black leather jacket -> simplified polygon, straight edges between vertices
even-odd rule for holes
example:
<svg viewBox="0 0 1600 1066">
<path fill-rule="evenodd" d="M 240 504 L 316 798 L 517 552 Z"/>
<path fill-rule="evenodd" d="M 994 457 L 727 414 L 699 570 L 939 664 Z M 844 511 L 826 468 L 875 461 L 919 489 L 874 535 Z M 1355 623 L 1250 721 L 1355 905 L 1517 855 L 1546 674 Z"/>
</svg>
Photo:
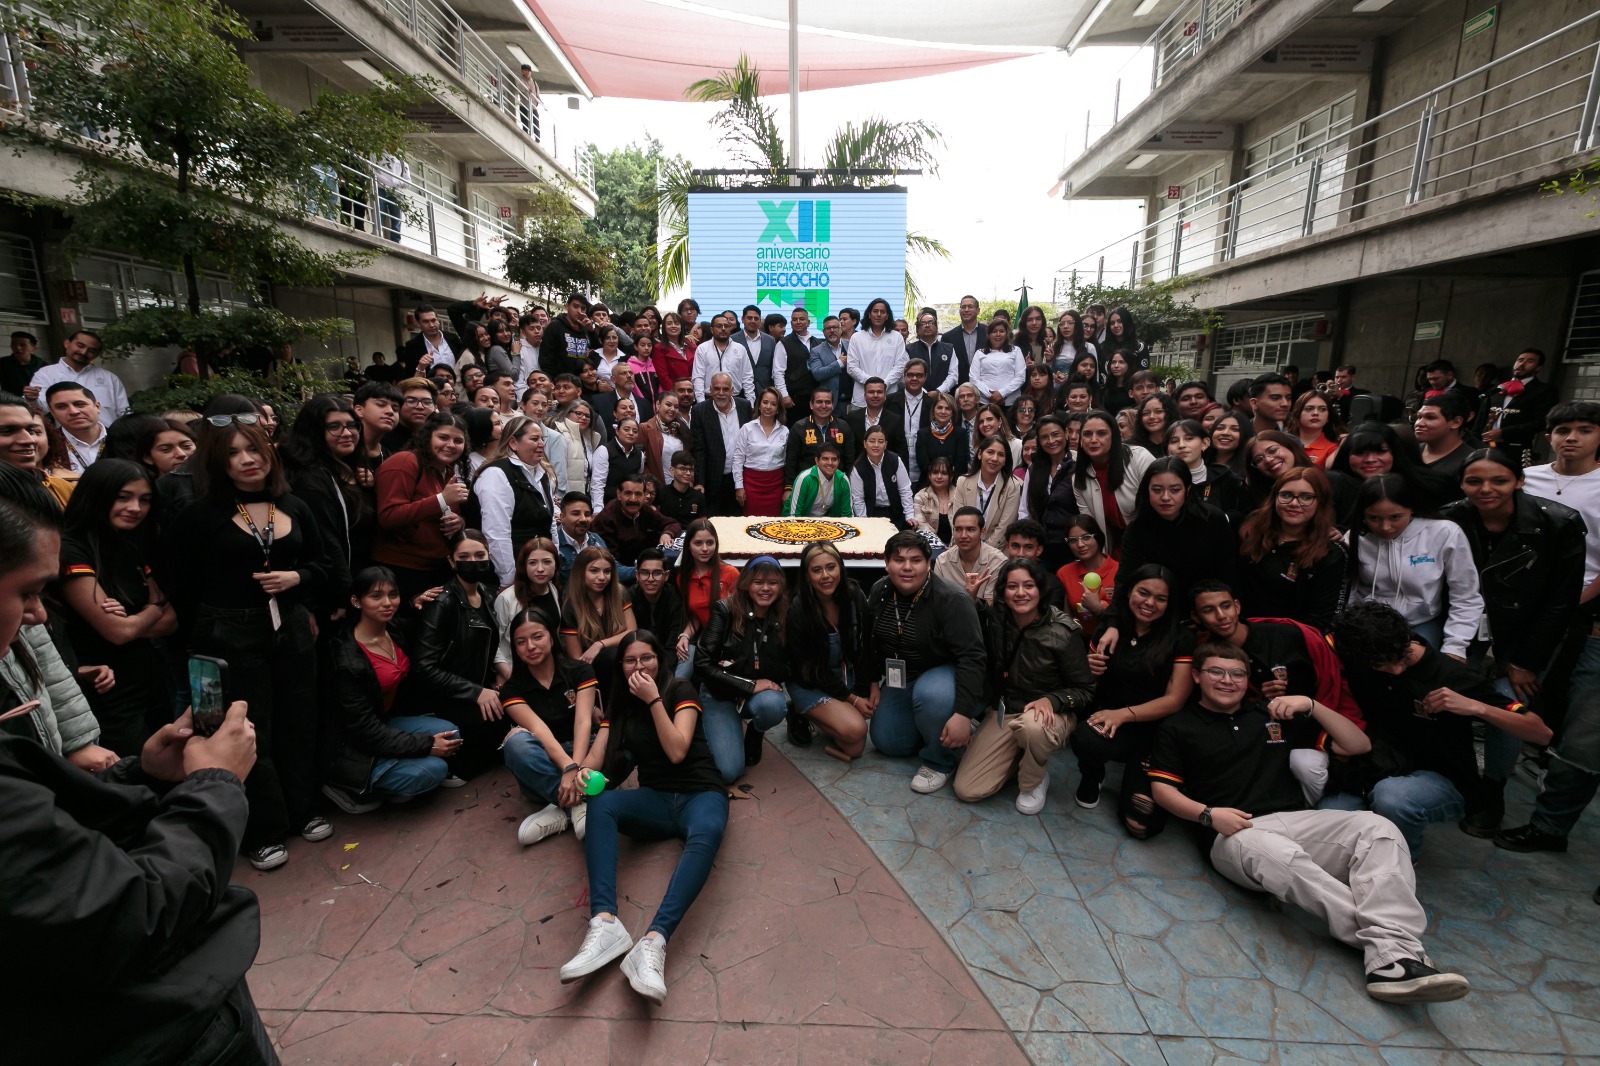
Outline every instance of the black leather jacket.
<svg viewBox="0 0 1600 1066">
<path fill-rule="evenodd" d="M 695 659 L 695 679 L 705 685 L 713 696 L 722 699 L 743 699 L 754 693 L 754 681 L 764 679 L 782 684 L 790 678 L 790 666 L 781 631 L 781 619 L 772 615 L 763 620 L 748 617 L 744 620 L 743 633 L 734 633 L 732 614 L 727 601 L 722 600 L 712 606 L 707 624 L 699 634 Z"/>
<path fill-rule="evenodd" d="M 1457 501 L 1440 510 L 1439 517 L 1455 522 L 1465 531 L 1480 578 L 1496 659 L 1537 673 L 1545 668 L 1562 642 L 1575 615 L 1585 573 L 1586 529 L 1582 515 L 1566 505 L 1517 491 L 1513 523 L 1489 551 L 1487 531 L 1476 508 L 1468 501 Z"/>
<path fill-rule="evenodd" d="M 431 752 L 432 736 L 424 734 L 407 733 L 388 727 L 378 677 L 367 655 L 356 641 L 352 627 L 342 627 L 324 643 L 324 661 L 319 676 L 322 680 L 324 729 L 321 740 L 320 761 L 326 781 L 357 794 L 367 791 L 377 758 L 419 758 Z M 415 668 L 402 685 L 394 703 L 397 710 L 405 706 L 411 692 L 417 688 Z M 390 637 L 399 646 L 399 637 L 391 628 Z"/>
<path fill-rule="evenodd" d="M 867 598 L 856 582 L 846 579 L 849 599 L 848 611 L 840 618 L 839 630 L 843 659 L 854 681 L 853 689 L 828 668 L 828 643 L 830 632 L 825 624 L 819 625 L 801 608 L 798 600 L 791 603 L 785 637 L 789 649 L 792 680 L 805 687 L 822 692 L 843 703 L 853 693 L 864 697 L 869 694 L 871 682 L 860 668 L 865 642 L 864 628 L 868 625 Z"/>
<path fill-rule="evenodd" d="M 491 685 L 494 652 L 499 642 L 498 626 L 491 609 L 484 612 L 490 628 L 488 653 L 482 663 L 463 662 L 465 651 L 469 646 L 468 620 L 471 615 L 461 583 L 452 578 L 434 601 L 426 606 L 412 642 L 412 669 L 417 680 L 452 704 L 473 705 L 482 689 Z M 492 602 L 495 590 L 480 585 L 480 593 L 487 608 Z"/>
</svg>

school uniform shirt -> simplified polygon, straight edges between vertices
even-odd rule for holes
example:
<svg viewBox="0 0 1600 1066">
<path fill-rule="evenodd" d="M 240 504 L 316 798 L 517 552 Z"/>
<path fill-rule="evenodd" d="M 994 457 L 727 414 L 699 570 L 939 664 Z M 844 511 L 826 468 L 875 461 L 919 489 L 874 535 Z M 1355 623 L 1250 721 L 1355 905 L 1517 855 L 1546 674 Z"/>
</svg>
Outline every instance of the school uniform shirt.
<svg viewBox="0 0 1600 1066">
<path fill-rule="evenodd" d="M 500 692 L 501 706 L 509 712 L 512 707 L 520 705 L 528 709 L 548 727 L 558 743 L 566 745 L 574 742 L 577 695 L 584 690 L 597 690 L 598 685 L 592 666 L 558 657 L 549 687 L 542 684 L 520 660 Z M 595 726 L 605 720 L 597 703 Z"/>
<path fill-rule="evenodd" d="M 697 716 L 687 753 L 676 763 L 664 752 L 650 708 L 626 691 L 619 698 L 622 712 L 612 717 L 613 742 L 632 758 L 637 769 L 639 786 L 660 792 L 681 794 L 724 791 L 727 787 L 721 777 L 704 736 L 703 712 L 696 687 L 690 681 L 672 678 L 660 694 L 668 717 L 674 719 L 681 710 L 692 709 Z"/>
</svg>

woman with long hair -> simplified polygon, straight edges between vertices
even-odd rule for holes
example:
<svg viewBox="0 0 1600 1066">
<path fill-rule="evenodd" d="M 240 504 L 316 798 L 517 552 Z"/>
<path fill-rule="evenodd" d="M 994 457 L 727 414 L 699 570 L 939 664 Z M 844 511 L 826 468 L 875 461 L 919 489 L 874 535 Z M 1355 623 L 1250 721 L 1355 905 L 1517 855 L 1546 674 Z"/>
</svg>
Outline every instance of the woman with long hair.
<svg viewBox="0 0 1600 1066">
<path fill-rule="evenodd" d="M 1077 310 L 1066 310 L 1058 317 L 1057 338 L 1052 364 L 1057 376 L 1057 384 L 1063 384 L 1076 375 L 1079 364 L 1085 359 L 1095 359 L 1096 347 L 1086 339 L 1082 315 Z M 1093 370 L 1093 376 L 1097 378 L 1098 366 Z"/>
<path fill-rule="evenodd" d="M 403 803 L 441 787 L 451 778 L 448 760 L 463 746 L 460 730 L 452 723 L 433 716 L 404 713 L 426 683 L 413 674 L 412 663 L 393 624 L 402 598 L 393 574 L 383 567 L 368 567 L 355 574 L 349 598 L 353 623 L 335 628 L 324 647 L 322 712 L 326 735 L 321 761 L 322 792 L 345 813 L 360 814 L 374 810 L 384 800 Z"/>
<path fill-rule="evenodd" d="M 490 393 L 489 406 L 475 406 L 462 409 L 460 415 L 467 428 L 467 462 L 469 479 L 493 458 L 503 430 L 503 420 L 496 406 L 500 400 L 498 394 L 490 385 L 482 388 Z"/>
<path fill-rule="evenodd" d="M 1360 521 L 1350 531 L 1349 603 L 1378 602 L 1394 607 L 1427 645 L 1463 663 L 1485 610 L 1470 546 L 1460 526 L 1452 522 L 1428 517 L 1415 488 L 1401 475 L 1390 471 L 1364 480 L 1355 497 L 1355 512 Z"/>
<path fill-rule="evenodd" d="M 1028 364 L 1042 364 L 1048 367 L 1049 361 L 1053 353 L 1045 337 L 1046 327 L 1043 309 L 1035 304 L 1024 309 L 1018 321 L 1014 342 Z"/>
<path fill-rule="evenodd" d="M 975 470 L 957 481 L 948 513 L 964 506 L 976 507 L 983 516 L 984 540 L 994 547 L 1004 549 L 1006 530 L 1017 518 L 1025 487 L 1010 475 L 1010 453 L 1004 441 L 997 438 L 989 438 L 980 442 L 977 450 Z M 941 533 L 941 540 L 948 544 L 950 540 Z"/>
<path fill-rule="evenodd" d="M 945 544 L 951 543 L 951 516 L 958 505 L 954 503 L 954 495 L 950 464 L 947 459 L 939 458 L 930 462 L 924 469 L 927 484 L 913 495 L 914 523 L 917 529 L 933 533 Z"/>
<path fill-rule="evenodd" d="M 711 607 L 709 620 L 698 635 L 694 677 L 699 683 L 705 736 L 723 781 L 731 785 L 747 767 L 760 762 L 762 735 L 785 718 L 787 703 L 783 686 L 791 678 L 784 630 L 790 601 L 780 565 L 771 556 L 760 556 L 747 563 L 731 594 Z M 740 717 L 747 722 L 741 741 Z"/>
<path fill-rule="evenodd" d="M 332 585 L 327 595 L 342 597 L 354 569 L 361 567 L 370 555 L 376 531 L 376 517 L 366 505 L 353 460 L 361 442 L 361 428 L 350 403 L 341 397 L 318 395 L 302 406 L 287 436 L 278 445 L 294 493 L 310 507 L 324 540 Z"/>
<path fill-rule="evenodd" d="M 559 971 L 562 982 L 577 981 L 625 954 L 621 969 L 635 991 L 658 1004 L 665 1000 L 665 945 L 709 878 L 727 823 L 729 798 L 706 741 L 699 700 L 691 683 L 672 677 L 667 649 L 650 631 L 636 631 L 622 644 L 615 667 L 602 676 L 607 717 L 584 761 L 584 769 L 609 767 L 608 776 L 617 777 L 626 765 L 637 766 L 639 787 L 630 790 L 608 789 L 588 801 L 584 846 L 591 910 L 590 926 L 579 952 Z M 617 916 L 616 876 L 619 832 L 647 841 L 679 836 L 686 844 L 647 933 L 635 944 Z"/>
<path fill-rule="evenodd" d="M 1016 406 L 1020 406 L 1023 399 L 1031 400 L 1034 405 L 1035 419 L 1042 418 L 1053 412 L 1057 404 L 1057 390 L 1049 364 L 1045 362 L 1030 364 L 1025 374 L 1024 385 Z M 1012 415 L 1015 419 L 1015 407 Z"/>
<path fill-rule="evenodd" d="M 1014 345 L 1009 327 L 1004 320 L 997 318 L 989 323 L 985 331 L 985 340 L 973 354 L 969 371 L 969 383 L 974 387 L 981 402 L 995 404 L 1005 409 L 1015 402 L 1023 384 L 1025 361 L 1021 351 Z"/>
<path fill-rule="evenodd" d="M 501 746 L 505 763 L 528 801 L 544 806 L 521 821 L 516 835 L 520 845 L 532 845 L 571 826 L 580 842 L 586 837 L 587 807 L 579 773 L 595 733 L 598 684 L 593 668 L 564 654 L 558 621 L 539 608 L 522 611 L 511 620 L 510 634 L 516 660 L 511 676 L 500 688 L 501 706 L 512 725 Z"/>
<path fill-rule="evenodd" d="M 1206 454 L 1207 463 L 1225 467 L 1244 483 L 1249 471 L 1248 445 L 1255 435 L 1253 420 L 1232 410 L 1225 410 L 1210 425 L 1211 444 Z"/>
<path fill-rule="evenodd" d="M 685 336 L 681 317 L 675 312 L 668 312 L 662 317 L 659 337 L 654 346 L 651 357 L 662 393 L 671 392 L 677 380 L 691 377 L 694 350 Z"/>
<path fill-rule="evenodd" d="M 1172 596 L 1179 604 L 1187 602 L 1190 587 L 1203 578 L 1216 578 L 1233 584 L 1237 566 L 1238 546 L 1234 531 L 1220 511 L 1201 502 L 1200 495 L 1194 491 L 1186 463 L 1172 456 L 1154 460 L 1146 469 L 1139 485 L 1137 510 L 1122 539 L 1119 566 L 1132 572 L 1148 562 L 1159 565 L 1173 574 Z"/>
<path fill-rule="evenodd" d="M 594 408 L 587 402 L 581 399 L 573 402 L 565 417 L 554 420 L 549 426 L 563 436 L 567 461 L 567 491 L 589 492 L 591 471 L 595 453 L 604 445 L 604 438 L 594 424 Z"/>
<path fill-rule="evenodd" d="M 1240 528 L 1240 572 L 1237 584 L 1238 598 L 1252 617 L 1288 618 L 1326 632 L 1332 627 L 1346 570 L 1346 552 L 1335 536 L 1333 491 L 1327 475 L 1317 466 L 1293 466 L 1279 473 L 1267 498 L 1245 519 Z"/>
<path fill-rule="evenodd" d="M 1108 554 L 1105 533 L 1091 515 L 1077 514 L 1069 517 L 1065 540 L 1072 559 L 1057 570 L 1056 575 L 1064 590 L 1066 608 L 1082 629 L 1086 642 L 1094 636 L 1103 615 L 1113 600 L 1119 564 L 1117 560 Z M 1092 573 L 1095 581 L 1088 580 Z"/>
<path fill-rule="evenodd" d="M 857 583 L 846 575 L 842 557 L 831 541 L 808 545 L 800 559 L 801 578 L 788 612 L 785 635 L 790 669 L 787 691 L 795 712 L 823 730 L 832 739 L 824 752 L 847 763 L 863 754 L 872 707 L 869 701 L 871 684 L 861 671 L 862 652 L 866 641 L 868 619 L 866 597 Z M 809 731 L 801 734 L 809 743 Z"/>
<path fill-rule="evenodd" d="M 145 424 L 134 444 L 133 458 L 151 471 L 153 477 L 160 477 L 178 468 L 193 454 L 195 443 L 193 434 L 187 425 L 174 419 L 163 418 L 158 422 Z"/>
<path fill-rule="evenodd" d="M 1057 415 L 1045 419 L 1038 427 L 1037 438 L 1038 445 L 1024 479 L 1018 499 L 1017 518 L 1039 521 L 1045 528 L 1046 566 L 1057 568 L 1065 562 L 1068 554 L 1063 539 L 1067 518 L 1081 509 L 1076 503 L 1073 477 L 1075 462 L 1067 447 L 1068 435 L 1065 417 Z"/>
<path fill-rule="evenodd" d="M 447 538 L 465 528 L 461 510 L 470 493 L 464 459 L 467 439 L 465 423 L 456 415 L 441 411 L 431 414 L 416 430 L 411 446 L 385 460 L 377 472 L 378 526 L 372 550 L 373 561 L 393 571 L 400 585 L 404 610 L 420 593 L 444 584 L 451 576 Z"/>
<path fill-rule="evenodd" d="M 1299 439 L 1315 466 L 1324 469 L 1336 450 L 1343 431 L 1338 412 L 1320 392 L 1312 389 L 1301 394 L 1294 402 L 1284 430 Z"/>
<path fill-rule="evenodd" d="M 1205 457 L 1210 446 L 1210 435 L 1199 421 L 1183 418 L 1169 429 L 1166 440 L 1167 454 L 1183 461 L 1189 470 L 1194 492 L 1206 503 L 1216 508 L 1233 520 L 1241 508 L 1244 489 L 1243 482 L 1225 466 L 1207 462 Z"/>
<path fill-rule="evenodd" d="M 693 674 L 694 646 L 698 634 L 709 620 L 712 605 L 729 595 L 739 579 L 739 571 L 722 562 L 717 534 L 709 519 L 696 519 L 685 528 L 683 555 L 679 560 L 674 579 L 686 610 L 686 625 L 676 636 L 676 676 L 687 679 Z"/>
<path fill-rule="evenodd" d="M 559 558 L 556 546 L 548 537 L 534 536 L 522 543 L 515 558 L 515 577 L 500 592 L 494 602 L 494 615 L 502 637 L 495 659 L 496 672 L 502 682 L 510 675 L 514 664 L 514 650 L 511 645 L 510 630 L 512 621 L 525 610 L 541 610 L 559 623 L 563 613 L 559 584 Z"/>
<path fill-rule="evenodd" d="M 757 417 L 741 425 L 736 432 L 730 456 L 738 501 L 744 514 L 750 516 L 773 516 L 781 513 L 784 489 L 784 471 L 789 431 L 782 419 L 783 398 L 776 388 L 768 386 L 760 391 L 755 404 Z"/>
<path fill-rule="evenodd" d="M 1139 483 L 1153 459 L 1145 449 L 1131 449 L 1121 441 L 1120 432 L 1113 417 L 1105 411 L 1092 411 L 1085 417 L 1079 437 L 1079 449 L 1073 465 L 1072 476 L 1076 511 L 1092 515 L 1106 532 L 1114 548 L 1120 544 L 1122 532 L 1133 517 L 1139 496 Z"/>
<path fill-rule="evenodd" d="M 1014 432 L 1020 437 L 1025 437 L 1036 428 L 1038 411 L 1033 399 L 1021 396 L 1011 408 L 1011 422 Z"/>
<path fill-rule="evenodd" d="M 631 410 L 619 416 L 612 433 L 593 453 L 590 478 L 590 494 L 593 510 L 598 515 L 616 496 L 624 479 L 644 473 L 645 453 L 639 442 L 640 426 Z"/>
<path fill-rule="evenodd" d="M 983 404 L 978 408 L 972 421 L 972 437 L 970 445 L 974 453 L 979 442 L 992 437 L 1000 439 L 1006 446 L 1010 454 L 1009 466 L 1014 467 L 1023 461 L 1020 436 L 1014 433 L 1005 409 L 996 404 Z"/>
<path fill-rule="evenodd" d="M 1346 530 L 1359 519 L 1353 508 L 1354 491 L 1342 493 L 1338 475 L 1351 479 L 1357 484 L 1377 475 L 1391 472 L 1400 475 L 1415 492 L 1417 501 L 1424 512 L 1431 513 L 1462 496 L 1461 486 L 1427 468 L 1417 443 L 1409 436 L 1403 436 L 1388 424 L 1367 421 L 1347 436 L 1326 468 L 1335 487 L 1339 527 Z"/>
<path fill-rule="evenodd" d="M 1267 430 L 1254 435 L 1245 448 L 1247 472 L 1244 490 L 1245 509 L 1253 511 L 1270 496 L 1277 478 L 1287 469 L 1315 465 L 1298 438 L 1289 433 L 1276 430 Z M 1339 479 L 1337 474 L 1329 482 Z"/>
<path fill-rule="evenodd" d="M 598 547 L 589 547 L 578 553 L 571 570 L 561 617 L 561 635 L 565 652 L 570 658 L 592 664 L 602 651 L 615 647 L 632 628 L 631 605 L 624 596 L 617 575 L 615 562 L 609 551 Z"/>
<path fill-rule="evenodd" d="M 889 451 L 887 432 L 881 423 L 868 429 L 864 435 L 861 454 L 849 474 L 853 512 L 856 517 L 886 517 L 900 530 L 911 529 L 913 512 L 910 471 L 896 453 Z"/>
<path fill-rule="evenodd" d="M 1173 592 L 1174 578 L 1165 568 L 1152 564 L 1131 570 L 1124 568 L 1104 624 L 1123 630 L 1128 636 L 1111 652 L 1089 649 L 1090 670 L 1096 678 L 1096 709 L 1071 736 L 1081 775 L 1075 798 L 1080 808 L 1098 807 L 1107 763 L 1122 762 L 1124 769 L 1117 808 L 1127 833 L 1142 840 L 1161 832 L 1167 813 L 1154 803 L 1146 765 L 1161 720 L 1185 706 L 1193 690 L 1193 633 L 1180 623 L 1185 613 Z"/>
<path fill-rule="evenodd" d="M 1131 363 L 1127 353 L 1119 349 L 1111 352 L 1104 360 L 1105 370 L 1101 391 L 1101 408 L 1114 415 L 1134 405 L 1131 395 L 1131 378 L 1136 369 Z"/>
<path fill-rule="evenodd" d="M 682 419 L 677 397 L 672 391 L 661 391 L 656 398 L 653 417 L 640 425 L 640 444 L 645 454 L 644 471 L 663 486 L 671 482 L 671 462 L 674 454 L 690 452 L 690 433 L 686 422 Z"/>
<path fill-rule="evenodd" d="M 522 546 L 532 538 L 547 538 L 557 510 L 556 474 L 545 453 L 546 428 L 536 420 L 524 415 L 514 415 L 504 427 L 493 459 L 479 469 L 471 485 L 480 526 L 488 539 L 498 581 L 502 587 L 514 584 L 518 569 L 515 561 Z"/>
<path fill-rule="evenodd" d="M 1127 307 L 1120 306 L 1113 309 L 1107 317 L 1105 347 L 1114 352 L 1126 352 L 1131 371 L 1148 370 L 1150 362 L 1148 345 L 1138 339 L 1135 318 Z"/>
<path fill-rule="evenodd" d="M 972 451 L 965 427 L 960 425 L 954 400 L 943 393 L 933 392 L 927 398 L 930 413 L 928 422 L 919 429 L 912 444 L 918 470 L 924 471 L 924 478 L 932 463 L 941 458 L 946 460 L 952 474 L 959 476 L 968 469 Z"/>
<path fill-rule="evenodd" d="M 167 527 L 167 556 L 176 561 L 173 594 L 182 616 L 192 621 L 191 648 L 197 654 L 220 657 L 229 663 L 231 697 L 245 702 L 257 735 L 259 757 L 246 783 L 250 815 L 243 838 L 244 853 L 255 869 L 270 870 L 288 861 L 284 840 L 296 830 L 309 840 L 325 840 L 334 831 L 325 818 L 312 814 L 317 734 L 314 609 L 328 580 L 329 562 L 311 508 L 291 493 L 281 459 L 259 424 L 220 414 L 209 419 L 194 469 L 195 499 Z"/>
<path fill-rule="evenodd" d="M 1165 393 L 1157 392 L 1145 398 L 1135 407 L 1133 443 L 1146 449 L 1153 457 L 1160 458 L 1167 456 L 1166 438 L 1171 428 L 1181 419 L 1175 401 Z"/>
</svg>

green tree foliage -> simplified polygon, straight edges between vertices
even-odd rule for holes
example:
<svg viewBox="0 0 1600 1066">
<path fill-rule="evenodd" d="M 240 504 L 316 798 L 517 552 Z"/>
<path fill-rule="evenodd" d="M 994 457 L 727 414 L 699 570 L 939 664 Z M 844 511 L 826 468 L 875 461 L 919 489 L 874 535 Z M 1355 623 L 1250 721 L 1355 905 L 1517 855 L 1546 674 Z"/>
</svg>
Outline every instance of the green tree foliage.
<svg viewBox="0 0 1600 1066">
<path fill-rule="evenodd" d="M 522 233 L 509 241 L 506 253 L 506 274 L 513 284 L 558 302 L 570 291 L 600 289 L 610 284 L 615 273 L 610 244 L 594 237 L 586 230 L 584 217 L 564 195 L 552 188 L 542 186 L 533 198 L 531 210 L 522 223 Z"/>
<path fill-rule="evenodd" d="M 1129 286 L 1097 285 L 1091 282 L 1080 282 L 1069 291 L 1064 307 L 1081 310 L 1095 304 L 1103 304 L 1109 311 L 1120 306 L 1128 308 L 1136 321 L 1138 339 L 1150 345 L 1158 344 L 1178 332 L 1211 330 L 1221 325 L 1221 318 L 1215 311 L 1197 306 L 1193 295 L 1189 295 L 1189 280 L 1181 277 L 1161 282 Z"/>
<path fill-rule="evenodd" d="M 175 345 L 194 341 L 202 361 L 229 345 L 269 344 L 285 334 L 326 336 L 350 330 L 343 320 L 298 322 L 254 310 L 237 314 L 205 309 L 198 276 L 204 271 L 224 274 L 238 291 L 264 309 L 270 285 L 326 286 L 368 255 L 311 252 L 284 233 L 280 224 L 315 211 L 330 213 L 332 197 L 322 179 L 332 168 L 400 151 L 411 126 L 400 109 L 426 92 L 429 83 L 411 79 L 389 80 L 361 94 L 324 89 L 305 109 L 285 107 L 254 86 L 237 47 L 251 36 L 247 21 L 216 0 L 37 0 L 28 10 L 7 6 L 4 29 L 28 51 L 32 97 L 27 120 L 5 126 L 0 136 L 74 151 L 82 165 L 70 187 L 49 202 L 69 215 L 73 224 L 64 246 L 69 257 L 92 248 L 114 248 L 183 273 L 188 291 L 169 295 L 186 316 L 161 306 L 134 311 L 117 323 L 110 345 Z"/>
<path fill-rule="evenodd" d="M 1565 183 L 1555 180 L 1542 184 L 1539 189 L 1554 195 L 1573 195 L 1584 198 L 1600 195 L 1600 156 L 1586 161 L 1570 174 Z M 1600 208 L 1585 214 L 1584 218 L 1593 218 L 1600 213 Z"/>
<path fill-rule="evenodd" d="M 659 165 L 688 166 L 682 158 L 663 160 L 661 144 L 652 138 L 642 146 L 635 144 L 603 154 L 592 146 L 597 197 L 596 217 L 585 222 L 586 231 L 612 250 L 614 265 L 612 281 L 602 290 L 602 297 L 613 307 L 637 308 L 654 301 L 657 294 L 651 283 L 655 273 L 655 254 L 658 243 L 658 218 L 653 202 Z"/>
</svg>

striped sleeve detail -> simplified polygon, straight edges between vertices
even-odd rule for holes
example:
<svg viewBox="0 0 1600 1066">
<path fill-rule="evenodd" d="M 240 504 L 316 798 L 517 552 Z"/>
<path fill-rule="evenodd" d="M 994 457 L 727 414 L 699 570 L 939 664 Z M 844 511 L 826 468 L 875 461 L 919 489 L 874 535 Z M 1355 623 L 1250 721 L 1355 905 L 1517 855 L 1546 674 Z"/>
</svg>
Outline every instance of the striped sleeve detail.
<svg viewBox="0 0 1600 1066">
<path fill-rule="evenodd" d="M 1174 658 L 1173 662 L 1174 666 L 1187 665 L 1193 665 L 1193 655 L 1179 655 Z"/>
<path fill-rule="evenodd" d="M 578 636 L 578 631 L 576 627 L 563 627 L 560 631 L 562 636 L 570 635 L 575 637 Z"/>
<path fill-rule="evenodd" d="M 1183 785 L 1183 779 L 1181 775 L 1168 771 L 1157 769 L 1152 767 L 1146 771 L 1148 776 L 1153 779 L 1177 786 Z"/>
<path fill-rule="evenodd" d="M 1325 731 L 1319 731 L 1317 739 L 1314 745 L 1315 750 L 1326 752 L 1329 750 L 1330 742 L 1329 734 Z"/>
<path fill-rule="evenodd" d="M 1527 712 L 1528 708 L 1524 703 L 1518 701 L 1506 704 L 1505 709 L 1509 712 L 1515 714 L 1521 714 Z"/>
<path fill-rule="evenodd" d="M 630 600 L 623 600 L 622 609 L 625 614 L 631 615 L 633 611 L 633 606 Z"/>
<path fill-rule="evenodd" d="M 527 709 L 529 706 L 526 700 L 520 697 L 511 697 L 509 698 L 502 698 L 501 703 L 502 709 L 508 709 L 514 706 L 520 705 Z"/>
<path fill-rule="evenodd" d="M 68 578 L 86 576 L 93 577 L 96 573 L 94 567 L 88 564 L 74 564 L 67 567 L 64 576 Z"/>
<path fill-rule="evenodd" d="M 674 705 L 673 712 L 674 715 L 684 709 L 690 708 L 698 712 L 702 712 L 702 707 L 697 699 L 683 699 Z"/>
<path fill-rule="evenodd" d="M 591 677 L 580 682 L 576 687 L 576 691 L 580 691 L 592 688 L 598 688 L 598 683 L 597 679 Z"/>
</svg>

